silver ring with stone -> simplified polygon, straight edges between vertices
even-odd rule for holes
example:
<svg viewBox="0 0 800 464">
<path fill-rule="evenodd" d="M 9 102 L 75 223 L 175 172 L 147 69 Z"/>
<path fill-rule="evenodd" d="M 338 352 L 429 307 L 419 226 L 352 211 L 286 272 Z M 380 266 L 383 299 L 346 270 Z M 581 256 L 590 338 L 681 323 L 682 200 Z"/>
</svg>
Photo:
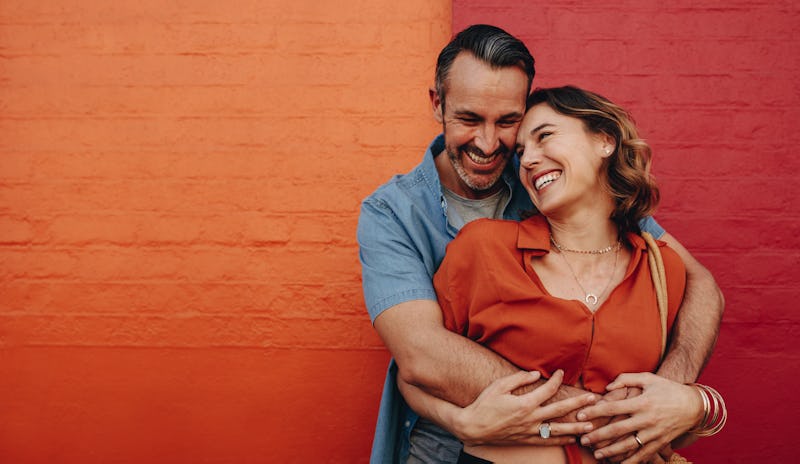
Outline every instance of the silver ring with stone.
<svg viewBox="0 0 800 464">
<path fill-rule="evenodd" d="M 633 436 L 635 440 L 638 444 L 640 448 L 644 447 L 644 444 L 638 436 L 638 434 L 634 432 Z"/>
<path fill-rule="evenodd" d="M 539 434 L 541 438 L 546 439 L 550 437 L 551 435 L 551 431 L 550 424 L 548 423 L 542 423 L 539 427 Z"/>
</svg>

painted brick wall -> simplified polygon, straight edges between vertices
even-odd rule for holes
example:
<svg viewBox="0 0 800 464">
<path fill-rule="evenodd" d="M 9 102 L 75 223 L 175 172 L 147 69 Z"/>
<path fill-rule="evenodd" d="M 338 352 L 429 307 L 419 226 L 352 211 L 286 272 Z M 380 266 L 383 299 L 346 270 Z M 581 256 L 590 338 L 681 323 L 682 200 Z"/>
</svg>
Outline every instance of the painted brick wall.
<svg viewBox="0 0 800 464">
<path fill-rule="evenodd" d="M 388 355 L 371 327 L 363 307 L 355 234 L 359 201 L 391 175 L 412 168 L 435 130 L 426 99 L 436 53 L 450 35 L 450 1 L 216 1 L 200 0 L 122 2 L 7 0 L 0 7 L 0 463 L 156 462 L 366 462 Z"/>
<path fill-rule="evenodd" d="M 794 462 L 796 453 L 793 437 L 799 429 L 793 414 L 797 409 L 792 380 L 800 367 L 800 350 L 797 343 L 800 320 L 792 299 L 797 291 L 800 274 L 800 201 L 800 159 L 795 152 L 800 140 L 796 126 L 800 116 L 800 94 L 797 77 L 800 72 L 800 7 L 795 1 L 683 0 L 668 2 L 622 0 L 585 2 L 565 0 L 524 2 L 489 0 L 455 0 L 453 4 L 453 31 L 478 22 L 493 23 L 521 36 L 537 59 L 536 87 L 575 84 L 600 92 L 631 110 L 654 150 L 655 167 L 664 199 L 656 218 L 713 271 L 727 298 L 727 307 L 716 352 L 701 380 L 723 391 L 731 413 L 724 433 L 696 444 L 685 453 L 702 463 Z"/>
<path fill-rule="evenodd" d="M 13 0 L 0 3 L 0 392 L 0 462 L 240 462 L 365 462 L 387 355 L 367 322 L 361 298 L 354 235 L 358 201 L 392 174 L 409 170 L 434 131 L 425 96 L 436 53 L 450 34 L 450 2 L 354 2 L 202 1 L 114 3 L 91 1 L 50 2 Z M 713 270 L 729 299 L 719 347 L 702 380 L 720 387 L 730 402 L 731 422 L 724 434 L 696 445 L 686 453 L 700 462 L 792 462 L 791 374 L 800 367 L 796 337 L 800 320 L 790 303 L 798 276 L 798 161 L 791 150 L 799 141 L 793 126 L 798 119 L 798 8 L 790 1 L 657 2 L 512 2 L 455 0 L 453 30 L 474 22 L 492 22 L 518 34 L 530 45 L 539 63 L 536 85 L 579 84 L 599 91 L 631 108 L 656 151 L 656 168 L 665 197 L 657 218 Z"/>
</svg>

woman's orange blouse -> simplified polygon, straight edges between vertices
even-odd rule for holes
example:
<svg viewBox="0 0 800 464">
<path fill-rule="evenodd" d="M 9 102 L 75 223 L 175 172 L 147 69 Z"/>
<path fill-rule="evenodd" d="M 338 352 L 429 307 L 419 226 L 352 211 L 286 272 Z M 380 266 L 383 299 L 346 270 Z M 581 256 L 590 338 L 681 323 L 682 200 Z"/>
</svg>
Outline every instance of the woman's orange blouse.
<svg viewBox="0 0 800 464">
<path fill-rule="evenodd" d="M 628 240 L 632 247 L 632 256 L 623 280 L 594 313 L 581 302 L 554 297 L 549 294 L 532 268 L 531 261 L 550 252 L 550 228 L 543 216 L 537 215 L 522 222 L 482 219 L 468 223 L 448 246 L 446 256 L 433 279 L 446 327 L 486 346 L 523 370 L 540 371 L 546 378 L 559 368 L 565 371 L 564 384 L 573 385 L 581 381 L 585 389 L 595 392 L 605 392 L 606 385 L 620 374 L 627 372 L 653 372 L 659 364 L 661 352 L 661 327 L 655 292 L 646 255 L 646 244 L 640 236 L 629 233 Z M 685 285 L 685 267 L 676 252 L 659 241 L 666 274 L 668 293 L 668 328 L 671 328 L 683 297 Z"/>
</svg>

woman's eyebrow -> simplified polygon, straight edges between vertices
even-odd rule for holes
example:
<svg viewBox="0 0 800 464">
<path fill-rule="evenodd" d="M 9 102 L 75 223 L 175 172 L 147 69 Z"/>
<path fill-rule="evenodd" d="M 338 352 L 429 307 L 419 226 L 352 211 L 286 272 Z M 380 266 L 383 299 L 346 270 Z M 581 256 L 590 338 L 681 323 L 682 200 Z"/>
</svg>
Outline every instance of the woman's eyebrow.
<svg viewBox="0 0 800 464">
<path fill-rule="evenodd" d="M 537 132 L 549 126 L 555 126 L 551 123 L 543 123 L 530 131 L 529 133 L 532 135 Z"/>
</svg>

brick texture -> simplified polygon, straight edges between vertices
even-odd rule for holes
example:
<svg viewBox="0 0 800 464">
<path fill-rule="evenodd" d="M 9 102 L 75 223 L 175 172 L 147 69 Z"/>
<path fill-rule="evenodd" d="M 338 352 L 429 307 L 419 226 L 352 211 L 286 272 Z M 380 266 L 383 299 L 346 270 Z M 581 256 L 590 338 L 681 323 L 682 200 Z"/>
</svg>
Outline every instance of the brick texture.
<svg viewBox="0 0 800 464">
<path fill-rule="evenodd" d="M 800 326 L 800 319 L 791 303 L 800 277 L 800 247 L 797 240 L 800 217 L 800 185 L 796 152 L 800 137 L 794 126 L 800 115 L 800 95 L 798 91 L 800 8 L 794 1 L 687 1 L 663 2 L 623 0 L 586 2 L 571 0 L 540 2 L 511 2 L 495 0 L 455 0 L 453 4 L 453 31 L 478 22 L 494 23 L 522 37 L 537 59 L 536 87 L 576 84 L 599 92 L 629 108 L 654 150 L 654 167 L 664 197 L 656 218 L 714 273 L 727 298 L 727 306 L 716 351 L 701 380 L 717 387 L 725 396 L 731 413 L 724 433 L 701 441 L 684 451 L 695 462 L 720 463 L 795 462 L 794 442 L 785 439 L 798 429 L 789 413 L 796 403 L 791 382 L 800 365 L 800 350 L 796 342 Z"/>
<path fill-rule="evenodd" d="M 415 165 L 435 129 L 426 97 L 437 52 L 450 36 L 450 1 L 198 1 L 109 3 L 95 0 L 58 2 L 9 0 L 0 3 L 0 393 L 0 461 L 12 463 L 145 462 L 366 462 L 388 355 L 373 330 L 363 307 L 355 234 L 359 202 L 384 180 Z"/>
</svg>

